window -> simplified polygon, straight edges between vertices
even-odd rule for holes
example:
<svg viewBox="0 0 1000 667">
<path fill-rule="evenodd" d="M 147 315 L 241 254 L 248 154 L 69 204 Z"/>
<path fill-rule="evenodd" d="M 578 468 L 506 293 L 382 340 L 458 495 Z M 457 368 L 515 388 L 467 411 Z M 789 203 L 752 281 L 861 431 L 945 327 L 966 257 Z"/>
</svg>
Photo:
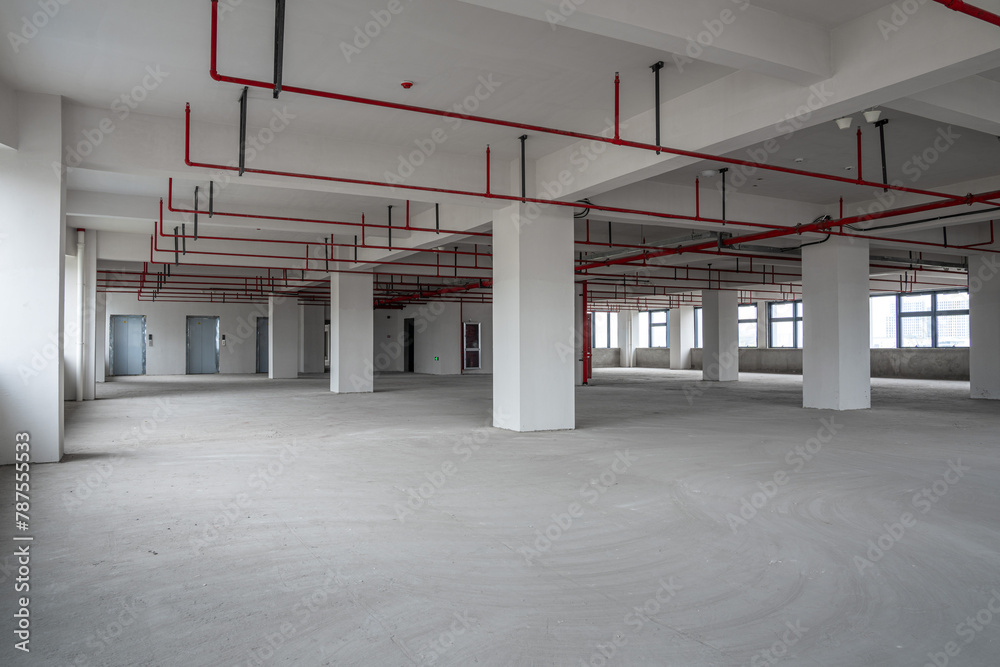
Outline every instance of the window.
<svg viewBox="0 0 1000 667">
<path fill-rule="evenodd" d="M 803 344 L 803 312 L 801 299 L 794 301 L 769 303 L 769 347 L 776 348 L 801 348 Z"/>
<path fill-rule="evenodd" d="M 596 312 L 591 314 L 591 340 L 593 348 L 618 348 L 618 314 L 611 312 Z"/>
<path fill-rule="evenodd" d="M 964 347 L 970 346 L 969 319 L 969 295 L 967 291 L 914 294 L 894 294 L 871 297 L 871 348 Z"/>
<path fill-rule="evenodd" d="M 758 309 L 757 305 L 745 305 L 738 308 L 739 347 L 748 348 L 756 348 L 758 345 Z"/>
<path fill-rule="evenodd" d="M 898 329 L 897 314 L 897 296 L 893 295 L 879 296 L 870 298 L 870 348 L 894 348 L 898 347 L 897 334 Z"/>
<path fill-rule="evenodd" d="M 694 347 L 699 348 L 703 348 L 703 309 L 697 306 L 694 310 L 695 334 L 695 342 Z"/>
<path fill-rule="evenodd" d="M 669 312 L 666 310 L 658 310 L 656 311 L 648 311 L 640 313 L 640 347 L 656 347 L 663 348 L 669 346 Z"/>
</svg>

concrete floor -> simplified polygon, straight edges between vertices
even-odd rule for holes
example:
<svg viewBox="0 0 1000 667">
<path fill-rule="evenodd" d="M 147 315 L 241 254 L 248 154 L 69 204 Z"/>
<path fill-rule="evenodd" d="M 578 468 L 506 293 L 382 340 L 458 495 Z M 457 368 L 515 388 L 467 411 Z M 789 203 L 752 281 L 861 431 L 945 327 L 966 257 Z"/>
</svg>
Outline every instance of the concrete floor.
<svg viewBox="0 0 1000 667">
<path fill-rule="evenodd" d="M 997 665 L 1000 656 L 1000 586 L 1000 404 L 968 399 L 968 383 L 874 380 L 871 411 L 835 414 L 801 409 L 801 377 L 743 374 L 740 384 L 703 384 L 697 371 L 601 370 L 594 386 L 577 390 L 578 431 L 519 435 L 489 428 L 491 378 L 384 375 L 373 395 L 335 396 L 324 378 L 278 381 L 242 376 L 135 378 L 101 385 L 97 402 L 67 405 L 66 462 L 34 467 L 33 651 L 28 659 L 3 641 L 0 664 L 65 665 L 926 665 Z M 4 609 L 10 609 L 10 571 L 4 570 Z M 2 473 L 3 498 L 11 498 L 9 468 Z"/>
</svg>

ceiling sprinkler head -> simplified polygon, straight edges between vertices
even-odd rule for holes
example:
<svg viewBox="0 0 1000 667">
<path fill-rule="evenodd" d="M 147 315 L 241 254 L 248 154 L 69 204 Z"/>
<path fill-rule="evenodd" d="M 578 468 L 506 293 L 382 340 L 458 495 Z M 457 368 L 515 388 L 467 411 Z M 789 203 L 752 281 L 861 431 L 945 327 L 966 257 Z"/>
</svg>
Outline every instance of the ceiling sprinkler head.
<svg viewBox="0 0 1000 667">
<path fill-rule="evenodd" d="M 402 88 L 408 90 L 413 87 L 414 83 L 411 81 L 402 81 L 401 84 Z"/>
<path fill-rule="evenodd" d="M 853 118 L 849 116 L 836 119 L 836 123 L 839 128 L 843 130 L 850 128 L 853 122 Z"/>
<path fill-rule="evenodd" d="M 881 114 L 881 110 L 877 109 L 870 109 L 863 113 L 866 121 L 871 124 L 876 123 L 879 119 Z"/>
</svg>

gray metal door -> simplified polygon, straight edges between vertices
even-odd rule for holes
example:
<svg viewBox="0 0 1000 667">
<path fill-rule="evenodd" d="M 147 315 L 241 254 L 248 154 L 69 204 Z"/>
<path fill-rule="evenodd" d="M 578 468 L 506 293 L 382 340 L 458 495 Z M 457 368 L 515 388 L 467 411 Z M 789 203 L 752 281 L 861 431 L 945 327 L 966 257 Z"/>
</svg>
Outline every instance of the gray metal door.
<svg viewBox="0 0 1000 667">
<path fill-rule="evenodd" d="M 187 374 L 210 374 L 219 372 L 219 318 L 210 316 L 187 316 Z"/>
<path fill-rule="evenodd" d="M 145 316 L 137 315 L 111 315 L 111 372 L 113 376 L 145 375 L 145 357 L 146 353 L 145 338 Z"/>
<path fill-rule="evenodd" d="M 259 317 L 256 321 L 256 340 L 257 344 L 256 351 L 257 355 L 256 370 L 259 373 L 269 373 L 269 319 L 266 317 Z"/>
</svg>

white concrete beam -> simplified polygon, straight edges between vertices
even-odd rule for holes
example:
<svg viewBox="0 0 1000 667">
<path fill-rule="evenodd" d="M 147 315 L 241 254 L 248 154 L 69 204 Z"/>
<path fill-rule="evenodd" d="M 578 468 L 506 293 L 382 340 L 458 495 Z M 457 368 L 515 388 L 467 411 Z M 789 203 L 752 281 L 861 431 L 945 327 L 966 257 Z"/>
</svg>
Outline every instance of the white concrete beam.
<svg viewBox="0 0 1000 667">
<path fill-rule="evenodd" d="M 747 0 L 704 0 L 694 3 L 683 0 L 632 0 L 625 9 L 617 0 L 590 0 L 586 2 L 563 0 L 462 0 L 470 4 L 548 22 L 554 29 L 563 26 L 660 50 L 673 56 L 664 58 L 668 66 L 682 67 L 693 60 L 701 60 L 738 69 L 744 69 L 806 85 L 828 77 L 831 73 L 829 32 L 820 26 L 756 7 Z"/>
<path fill-rule="evenodd" d="M 885 104 L 886 107 L 932 119 L 941 123 L 963 127 L 993 135 L 1000 135 L 1000 106 L 997 102 L 1000 98 L 1000 83 L 980 76 L 973 76 Z"/>
</svg>

